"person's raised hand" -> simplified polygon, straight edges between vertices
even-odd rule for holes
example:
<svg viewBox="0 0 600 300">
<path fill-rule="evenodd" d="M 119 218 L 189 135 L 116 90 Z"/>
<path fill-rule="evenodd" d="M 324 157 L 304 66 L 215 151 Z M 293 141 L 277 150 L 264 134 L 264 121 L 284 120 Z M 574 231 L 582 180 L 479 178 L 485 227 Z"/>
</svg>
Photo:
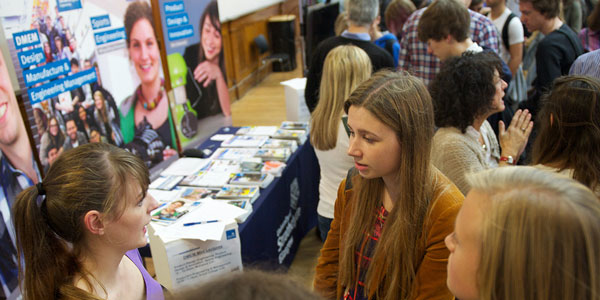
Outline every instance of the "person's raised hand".
<svg viewBox="0 0 600 300">
<path fill-rule="evenodd" d="M 502 156 L 512 156 L 517 160 L 526 147 L 529 136 L 533 128 L 533 121 L 530 121 L 532 117 L 528 110 L 522 110 L 518 109 L 514 115 L 508 128 L 506 129 L 503 121 L 499 121 L 499 142 L 502 149 Z"/>
</svg>

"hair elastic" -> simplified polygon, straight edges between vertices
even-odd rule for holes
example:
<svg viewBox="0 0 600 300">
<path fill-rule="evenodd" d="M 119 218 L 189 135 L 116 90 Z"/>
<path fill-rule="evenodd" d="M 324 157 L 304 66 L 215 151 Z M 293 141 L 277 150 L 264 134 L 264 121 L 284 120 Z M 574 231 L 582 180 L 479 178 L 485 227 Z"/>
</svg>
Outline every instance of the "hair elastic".
<svg viewBox="0 0 600 300">
<path fill-rule="evenodd" d="M 46 192 L 43 187 L 41 182 L 40 182 L 36 184 L 36 188 L 37 188 L 38 195 L 42 195 L 42 196 L 46 194 Z"/>
<path fill-rule="evenodd" d="M 46 198 L 46 192 L 43 187 L 41 182 L 40 182 L 36 184 L 36 188 L 38 193 L 38 195 L 36 198 L 36 203 L 39 208 L 41 208 Z"/>
</svg>

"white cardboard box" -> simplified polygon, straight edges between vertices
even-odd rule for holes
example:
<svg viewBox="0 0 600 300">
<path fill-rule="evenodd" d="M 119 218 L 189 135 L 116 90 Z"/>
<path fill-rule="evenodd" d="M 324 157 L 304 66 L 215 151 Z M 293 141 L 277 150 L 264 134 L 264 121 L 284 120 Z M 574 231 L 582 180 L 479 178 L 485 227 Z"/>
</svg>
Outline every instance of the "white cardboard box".
<svg viewBox="0 0 600 300">
<path fill-rule="evenodd" d="M 181 288 L 199 284 L 217 276 L 243 269 L 241 255 L 240 241 L 237 223 L 233 222 L 226 226 L 220 241 L 208 240 L 204 241 L 197 239 L 178 239 L 164 243 L 162 239 L 156 235 L 153 226 L 148 226 L 149 237 L 154 266 L 159 283 L 169 290 L 176 291 Z"/>
<path fill-rule="evenodd" d="M 305 99 L 304 95 L 305 95 L 306 78 L 297 78 L 281 82 L 284 87 L 286 103 L 286 120 L 291 121 L 310 121 L 310 113 L 306 105 Z"/>
</svg>

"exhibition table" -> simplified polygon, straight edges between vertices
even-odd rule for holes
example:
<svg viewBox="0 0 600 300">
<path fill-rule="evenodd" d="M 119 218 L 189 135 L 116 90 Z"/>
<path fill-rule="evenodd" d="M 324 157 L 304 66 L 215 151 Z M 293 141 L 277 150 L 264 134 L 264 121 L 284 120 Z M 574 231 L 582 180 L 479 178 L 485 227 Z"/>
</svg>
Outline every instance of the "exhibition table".
<svg viewBox="0 0 600 300">
<path fill-rule="evenodd" d="M 287 268 L 291 263 L 302 239 L 308 231 L 317 225 L 317 207 L 319 196 L 318 190 L 320 175 L 320 168 L 313 148 L 308 139 L 304 144 L 299 146 L 289 159 L 281 177 L 276 177 L 268 187 L 260 190 L 260 196 L 253 204 L 253 211 L 243 223 L 239 224 L 242 258 L 245 267 L 258 267 L 264 269 L 277 269 L 282 267 Z M 208 140 L 199 145 L 198 149 L 209 149 L 213 151 L 217 149 L 221 142 Z M 214 134 L 231 134 L 236 132 L 239 127 L 223 127 Z"/>
</svg>

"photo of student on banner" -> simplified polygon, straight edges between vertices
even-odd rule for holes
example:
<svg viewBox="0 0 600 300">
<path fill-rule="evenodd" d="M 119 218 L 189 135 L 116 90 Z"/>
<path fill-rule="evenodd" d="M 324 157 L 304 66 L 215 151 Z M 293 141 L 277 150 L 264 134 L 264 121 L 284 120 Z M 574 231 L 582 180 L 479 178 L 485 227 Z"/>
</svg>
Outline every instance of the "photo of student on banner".
<svg viewBox="0 0 600 300">
<path fill-rule="evenodd" d="M 189 73 L 188 79 L 186 86 L 186 93 L 189 100 L 199 119 L 221 113 L 226 116 L 231 116 L 230 101 L 226 79 L 222 37 L 221 32 L 221 25 L 219 18 L 217 1 L 213 0 L 207 6 L 199 21 L 198 32 L 200 36 L 200 42 L 187 47 L 183 55 L 188 67 Z M 190 75 L 193 79 L 189 79 Z"/>
<path fill-rule="evenodd" d="M 28 137 L 25 125 L 21 116 L 18 103 L 11 83 L 4 56 L 0 53 L 0 285 L 0 299 L 16 299 L 20 293 L 18 289 L 16 243 L 11 213 L 11 207 L 18 193 L 26 188 L 39 182 L 41 178 Z"/>
<path fill-rule="evenodd" d="M 127 47 L 130 61 L 133 65 L 141 83 L 131 96 L 122 103 L 120 107 L 121 128 L 126 148 L 136 155 L 140 156 L 149 167 L 175 154 L 176 139 L 169 111 L 169 105 L 164 86 L 164 81 L 160 73 L 161 65 L 159 47 L 154 29 L 154 24 L 151 7 L 147 2 L 137 1 L 129 4 L 125 13 L 124 20 Z"/>
</svg>

